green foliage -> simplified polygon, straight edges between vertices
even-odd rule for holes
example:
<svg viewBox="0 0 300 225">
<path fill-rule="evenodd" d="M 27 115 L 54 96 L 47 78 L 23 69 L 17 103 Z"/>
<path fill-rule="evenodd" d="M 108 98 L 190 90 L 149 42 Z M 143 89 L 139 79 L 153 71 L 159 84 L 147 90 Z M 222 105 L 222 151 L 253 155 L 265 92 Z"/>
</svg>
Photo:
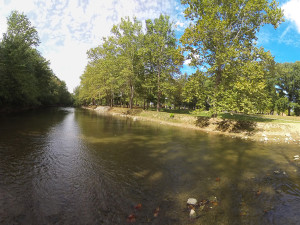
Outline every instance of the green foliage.
<svg viewBox="0 0 300 225">
<path fill-rule="evenodd" d="M 7 21 L 8 28 L 6 33 L 4 35 L 4 39 L 9 39 L 12 41 L 22 42 L 22 44 L 25 44 L 29 46 L 36 46 L 40 43 L 38 35 L 38 33 L 35 28 L 31 24 L 31 23 L 27 17 L 27 16 L 22 13 L 16 12 L 18 11 L 12 11 Z"/>
<path fill-rule="evenodd" d="M 299 116 L 300 114 L 300 104 L 298 103 L 290 103 L 290 105 L 294 112 L 294 115 Z"/>
<path fill-rule="evenodd" d="M 189 53 L 189 58 L 192 60 L 190 65 L 206 67 L 206 75 L 214 85 L 210 95 L 210 105 L 216 113 L 225 110 L 233 110 L 247 113 L 258 110 L 257 107 L 262 108 L 269 103 L 265 100 L 266 94 L 266 81 L 264 77 L 268 72 L 268 68 L 265 64 L 272 60 L 269 54 L 265 53 L 263 49 L 259 49 L 255 46 L 256 34 L 263 25 L 268 24 L 272 24 L 276 29 L 282 20 L 283 14 L 276 1 L 271 2 L 251 0 L 247 1 L 221 0 L 182 0 L 182 3 L 187 5 L 185 12 L 185 16 L 193 21 L 182 37 L 181 42 Z M 263 105 L 259 106 L 263 101 Z"/>
<path fill-rule="evenodd" d="M 281 96 L 285 96 L 287 97 L 289 102 L 292 103 L 300 103 L 299 95 L 300 89 L 300 61 L 298 61 L 294 63 L 278 63 L 276 66 L 276 84 L 278 88 L 278 90 Z M 290 115 L 292 107 L 292 104 L 290 104 L 287 109 L 288 109 L 288 115 Z"/>
<path fill-rule="evenodd" d="M 145 102 L 156 101 L 159 107 L 161 101 L 168 96 L 171 97 L 175 89 L 173 84 L 177 82 L 173 79 L 173 75 L 179 72 L 177 65 L 182 63 L 183 58 L 179 48 L 177 48 L 175 35 L 172 29 L 172 25 L 169 21 L 169 17 L 161 15 L 158 19 L 146 21 L 147 32 L 143 34 L 141 22 L 134 18 L 132 22 L 129 18 L 121 19 L 120 23 L 112 28 L 112 36 L 103 39 L 103 43 L 97 47 L 88 51 L 89 62 L 84 73 L 81 77 L 81 83 L 76 95 L 77 101 L 86 104 L 99 102 L 99 104 L 104 104 L 113 106 L 115 103 L 123 105 L 128 103 L 131 109 L 136 98 Z"/>
<path fill-rule="evenodd" d="M 181 53 L 181 49 L 177 46 L 176 41 L 175 33 L 172 28 L 172 23 L 170 23 L 168 16 L 160 15 L 160 17 L 156 19 L 152 20 L 146 20 L 146 27 L 147 31 L 145 37 L 145 48 L 147 65 L 150 69 L 150 73 L 151 79 L 156 89 L 157 107 L 157 111 L 161 110 L 160 109 L 160 104 L 162 96 L 168 92 L 170 92 L 172 87 L 172 75 L 179 72 L 179 67 L 176 65 L 181 65 L 183 61 L 183 57 Z"/>
<path fill-rule="evenodd" d="M 275 64 L 273 56 L 262 48 L 256 46 L 256 35 L 262 26 L 270 24 L 276 29 L 283 20 L 283 13 L 275 0 L 270 1 L 242 0 L 182 0 L 181 2 L 186 5 L 185 16 L 192 22 L 180 40 L 182 46 L 178 45 L 173 28 L 168 16 L 162 15 L 153 20 L 149 19 L 145 21 L 146 28 L 142 29 L 142 23 L 136 19 L 122 18 L 120 23 L 114 26 L 111 31 L 112 35 L 103 39 L 102 44 L 88 51 L 89 62 L 82 76 L 80 85 L 74 92 L 75 104 L 87 104 L 126 105 L 132 108 L 134 103 L 143 103 L 145 108 L 151 102 L 156 104 L 157 111 L 164 104 L 165 108 L 186 107 L 196 109 L 195 113 L 206 109 L 211 116 L 226 111 L 232 113 L 243 113 L 247 114 L 268 112 L 272 113 L 276 110 L 281 113 L 287 108 L 288 112 L 293 111 L 298 115 L 300 111 L 300 88 L 300 61 L 293 64 Z M 190 76 L 180 74 L 179 70 L 184 58 L 181 47 L 188 53 L 187 59 L 191 60 L 190 65 L 200 68 Z"/>
<path fill-rule="evenodd" d="M 71 104 L 71 96 L 66 89 L 66 84 L 55 77 L 55 76 L 49 66 L 49 62 L 44 59 L 34 47 L 38 45 L 39 41 L 37 32 L 28 19 L 24 14 L 20 14 L 16 11 L 13 11 L 8 18 L 7 22 L 8 26 L 7 32 L 3 36 L 0 46 L 0 106 L 3 108 L 33 107 L 43 105 L 49 105 L 65 103 Z M 53 89 L 60 89 L 58 92 L 59 98 L 53 101 L 55 95 Z M 52 79 L 56 79 L 56 82 L 52 83 Z"/>
<path fill-rule="evenodd" d="M 185 100 L 185 101 L 192 104 L 195 109 L 196 105 L 200 110 L 207 109 L 207 107 L 206 107 L 209 103 L 209 96 L 212 88 L 211 87 L 211 83 L 209 78 L 205 76 L 205 74 L 197 69 L 197 72 L 189 76 L 188 80 L 183 89 L 182 97 L 183 96 Z"/>
<path fill-rule="evenodd" d="M 278 114 L 283 113 L 288 109 L 289 105 L 289 101 L 287 97 L 282 97 L 278 99 L 277 99 L 275 103 L 275 108 Z"/>
</svg>

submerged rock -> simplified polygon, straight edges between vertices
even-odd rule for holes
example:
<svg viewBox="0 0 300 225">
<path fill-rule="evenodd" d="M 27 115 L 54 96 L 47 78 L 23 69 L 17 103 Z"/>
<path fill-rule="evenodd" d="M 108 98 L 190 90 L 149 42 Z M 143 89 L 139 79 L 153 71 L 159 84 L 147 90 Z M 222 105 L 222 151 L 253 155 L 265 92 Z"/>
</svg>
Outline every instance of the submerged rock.
<svg viewBox="0 0 300 225">
<path fill-rule="evenodd" d="M 190 219 L 194 219 L 198 216 L 197 215 L 194 209 L 191 209 L 190 212 L 189 217 L 190 215 Z"/>
<path fill-rule="evenodd" d="M 189 198 L 187 201 L 187 204 L 192 205 L 196 205 L 197 203 L 197 199 L 193 198 Z"/>
<path fill-rule="evenodd" d="M 264 141 L 268 141 L 269 140 L 268 137 L 264 137 Z"/>
</svg>

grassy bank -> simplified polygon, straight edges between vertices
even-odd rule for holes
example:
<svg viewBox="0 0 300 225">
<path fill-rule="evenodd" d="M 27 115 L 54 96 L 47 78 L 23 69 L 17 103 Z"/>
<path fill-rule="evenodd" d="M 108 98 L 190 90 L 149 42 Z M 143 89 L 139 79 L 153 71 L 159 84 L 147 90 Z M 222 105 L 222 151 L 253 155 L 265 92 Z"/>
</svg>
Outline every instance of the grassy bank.
<svg viewBox="0 0 300 225">
<path fill-rule="evenodd" d="M 105 112 L 113 115 L 130 117 L 136 120 L 152 121 L 174 126 L 186 128 L 202 130 L 203 131 L 228 135 L 234 137 L 240 137 L 244 139 L 248 139 L 267 142 L 290 143 L 300 143 L 300 118 L 298 117 L 277 116 L 269 115 L 247 115 L 241 114 L 221 113 L 215 118 L 211 117 L 210 113 L 205 111 L 196 113 L 188 110 L 168 110 L 164 109 L 160 112 L 153 110 L 132 109 L 116 107 L 100 107 L 89 108 L 101 113 Z"/>
</svg>

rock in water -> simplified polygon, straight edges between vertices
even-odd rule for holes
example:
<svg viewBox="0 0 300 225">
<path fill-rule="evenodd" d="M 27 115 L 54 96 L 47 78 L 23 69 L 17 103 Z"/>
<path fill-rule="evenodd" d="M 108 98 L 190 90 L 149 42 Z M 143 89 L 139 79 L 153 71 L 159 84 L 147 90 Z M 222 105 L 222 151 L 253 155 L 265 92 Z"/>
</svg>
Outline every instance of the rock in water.
<svg viewBox="0 0 300 225">
<path fill-rule="evenodd" d="M 268 137 L 264 137 L 264 141 L 268 141 L 269 140 Z"/>
<path fill-rule="evenodd" d="M 195 219 L 197 215 L 196 214 L 195 210 L 193 209 L 191 209 L 190 212 L 189 217 L 190 215 L 190 219 Z"/>
<path fill-rule="evenodd" d="M 192 205 L 196 205 L 197 204 L 197 200 L 194 198 L 190 198 L 187 200 L 187 204 Z"/>
</svg>

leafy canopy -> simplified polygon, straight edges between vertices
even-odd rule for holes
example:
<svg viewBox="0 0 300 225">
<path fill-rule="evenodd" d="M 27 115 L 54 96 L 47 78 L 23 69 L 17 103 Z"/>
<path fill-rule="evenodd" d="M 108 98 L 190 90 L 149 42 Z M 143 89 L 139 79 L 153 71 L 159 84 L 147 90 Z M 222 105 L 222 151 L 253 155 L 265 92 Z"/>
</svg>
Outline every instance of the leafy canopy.
<svg viewBox="0 0 300 225">
<path fill-rule="evenodd" d="M 182 3 L 187 5 L 184 15 L 192 21 L 182 37 L 181 42 L 189 53 L 188 57 L 192 60 L 190 65 L 199 66 L 206 68 L 206 76 L 210 78 L 214 84 L 214 91 L 212 96 L 210 96 L 212 108 L 216 111 L 227 110 L 233 110 L 245 112 L 256 110 L 261 100 L 267 98 L 265 87 L 266 79 L 272 59 L 271 55 L 263 50 L 256 47 L 256 35 L 260 28 L 266 24 L 272 24 L 276 29 L 283 20 L 283 13 L 278 7 L 278 3 L 274 0 L 269 3 L 268 0 L 182 0 Z"/>
</svg>

